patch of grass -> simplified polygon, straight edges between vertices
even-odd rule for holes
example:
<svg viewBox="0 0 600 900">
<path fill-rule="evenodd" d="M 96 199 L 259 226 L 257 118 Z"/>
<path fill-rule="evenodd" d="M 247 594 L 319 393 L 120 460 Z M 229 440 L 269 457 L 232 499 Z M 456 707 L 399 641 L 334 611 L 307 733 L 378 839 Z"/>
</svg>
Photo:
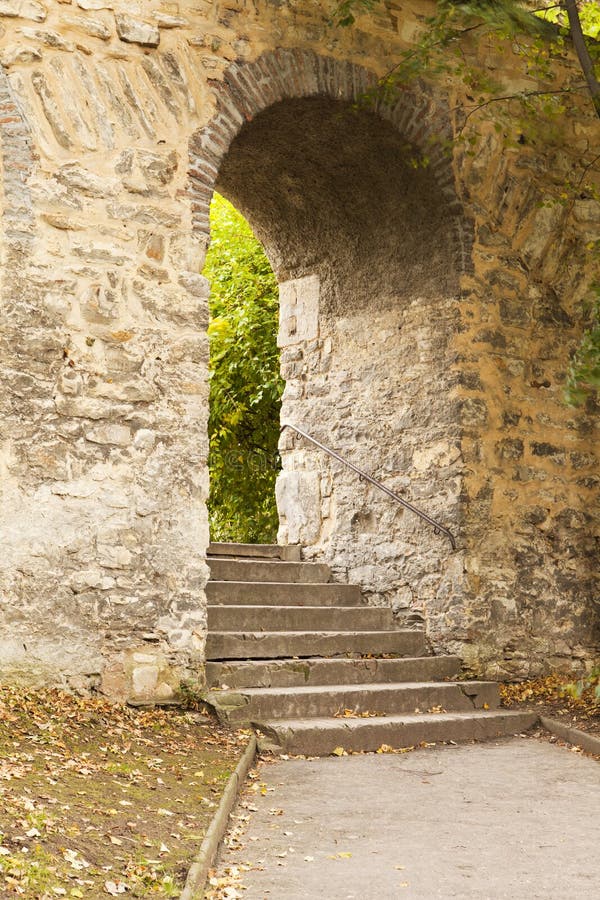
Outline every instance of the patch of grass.
<svg viewBox="0 0 600 900">
<path fill-rule="evenodd" d="M 178 897 L 186 875 L 226 783 L 248 739 L 248 733 L 224 730 L 200 712 L 165 710 L 131 710 L 96 699 L 83 699 L 58 691 L 33 691 L 0 686 L 0 897 L 18 896 L 30 900 L 53 900 L 57 897 L 98 898 L 123 894 L 129 897 Z"/>
</svg>

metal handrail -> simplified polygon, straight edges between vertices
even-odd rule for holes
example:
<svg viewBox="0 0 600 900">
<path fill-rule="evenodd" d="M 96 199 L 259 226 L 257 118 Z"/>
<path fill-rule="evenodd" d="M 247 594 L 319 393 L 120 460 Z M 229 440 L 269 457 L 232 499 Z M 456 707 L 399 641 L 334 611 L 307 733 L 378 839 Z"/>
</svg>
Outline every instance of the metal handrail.
<svg viewBox="0 0 600 900">
<path fill-rule="evenodd" d="M 383 484 L 341 456 L 336 452 L 308 434 L 296 426 L 289 423 L 283 423 L 280 428 L 281 432 L 289 428 L 336 460 L 357 473 L 360 480 L 367 481 L 379 489 L 432 526 L 436 535 L 442 533 L 447 536 L 451 543 L 453 550 L 456 550 L 456 541 L 450 530 L 388 488 Z"/>
</svg>

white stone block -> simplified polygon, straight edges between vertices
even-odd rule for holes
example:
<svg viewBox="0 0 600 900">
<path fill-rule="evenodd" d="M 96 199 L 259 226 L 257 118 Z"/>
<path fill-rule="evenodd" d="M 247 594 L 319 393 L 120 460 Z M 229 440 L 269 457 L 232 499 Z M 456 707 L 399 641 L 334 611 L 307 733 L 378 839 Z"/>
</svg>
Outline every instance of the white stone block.
<svg viewBox="0 0 600 900">
<path fill-rule="evenodd" d="M 279 288 L 280 298 L 280 322 L 278 338 L 278 346 L 285 347 L 294 344 L 317 339 L 319 335 L 319 314 L 320 282 L 318 276 L 311 275 L 281 283 Z"/>
<path fill-rule="evenodd" d="M 158 683 L 159 670 L 157 666 L 143 665 L 133 670 L 132 677 L 133 690 L 136 696 L 144 696 L 151 695 L 156 688 Z"/>
<path fill-rule="evenodd" d="M 320 475 L 316 472 L 305 471 L 299 472 L 282 471 L 276 480 L 276 498 L 280 519 L 285 520 L 288 542 L 310 544 L 315 542 L 319 535 L 321 527 Z"/>
</svg>

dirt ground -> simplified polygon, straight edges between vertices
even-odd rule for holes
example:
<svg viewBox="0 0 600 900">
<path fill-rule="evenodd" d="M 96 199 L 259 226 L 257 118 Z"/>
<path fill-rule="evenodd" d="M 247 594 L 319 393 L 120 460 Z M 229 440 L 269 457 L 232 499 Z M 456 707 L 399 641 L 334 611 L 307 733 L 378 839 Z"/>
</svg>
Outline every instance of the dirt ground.
<svg viewBox="0 0 600 900">
<path fill-rule="evenodd" d="M 167 710 L 142 711 L 113 706 L 102 700 L 83 699 L 58 691 L 25 692 L 18 688 L 0 687 L 0 898 L 19 896 L 29 900 L 54 900 L 58 897 L 81 898 L 179 896 L 187 872 L 228 779 L 248 739 L 248 732 L 231 732 L 218 727 L 202 713 Z"/>
<path fill-rule="evenodd" d="M 580 690 L 579 685 L 567 676 L 553 675 L 545 678 L 514 684 L 504 684 L 500 686 L 503 706 L 514 709 L 535 711 L 539 715 L 558 719 L 566 725 L 570 726 L 600 737 L 600 701 L 595 694 L 599 678 L 590 679 L 589 685 L 582 684 Z"/>
</svg>

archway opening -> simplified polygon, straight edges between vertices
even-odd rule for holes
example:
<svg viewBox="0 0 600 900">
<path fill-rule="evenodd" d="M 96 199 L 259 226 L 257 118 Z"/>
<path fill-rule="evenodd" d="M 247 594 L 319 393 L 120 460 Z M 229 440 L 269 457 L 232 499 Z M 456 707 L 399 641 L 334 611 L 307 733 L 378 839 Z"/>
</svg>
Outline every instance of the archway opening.
<svg viewBox="0 0 600 900">
<path fill-rule="evenodd" d="M 278 284 L 263 248 L 243 216 L 221 195 L 215 194 L 211 206 L 211 243 L 203 270 L 211 285 L 209 307 L 210 319 L 208 331 L 210 352 L 209 435 L 209 459 L 210 491 L 208 505 L 211 540 L 247 543 L 271 543 L 277 540 L 278 521 L 275 500 L 275 480 L 280 467 L 278 448 L 280 407 L 283 384 L 279 371 L 279 353 L 277 347 L 278 307 Z"/>
<path fill-rule="evenodd" d="M 231 141 L 226 137 L 226 112 L 194 142 L 194 163 L 198 171 L 218 170 L 213 186 L 242 212 L 264 247 L 279 283 L 281 372 L 285 382 L 281 418 L 298 426 L 452 527 L 458 522 L 461 486 L 460 415 L 452 394 L 453 333 L 457 325 L 464 228 L 447 159 L 433 145 L 430 165 L 424 154 L 431 122 L 407 94 L 397 108 L 375 112 L 324 94 L 276 101 L 246 120 Z M 306 558 L 324 558 L 343 579 L 359 583 L 371 600 L 419 612 L 448 585 L 439 538 L 418 519 L 356 479 L 356 475 L 286 432 L 281 441 L 282 470 L 277 480 L 280 543 L 302 543 Z M 241 91 L 230 99 L 244 109 Z M 198 202 L 197 222 L 204 213 Z M 198 188 L 199 201 L 207 189 Z"/>
</svg>

